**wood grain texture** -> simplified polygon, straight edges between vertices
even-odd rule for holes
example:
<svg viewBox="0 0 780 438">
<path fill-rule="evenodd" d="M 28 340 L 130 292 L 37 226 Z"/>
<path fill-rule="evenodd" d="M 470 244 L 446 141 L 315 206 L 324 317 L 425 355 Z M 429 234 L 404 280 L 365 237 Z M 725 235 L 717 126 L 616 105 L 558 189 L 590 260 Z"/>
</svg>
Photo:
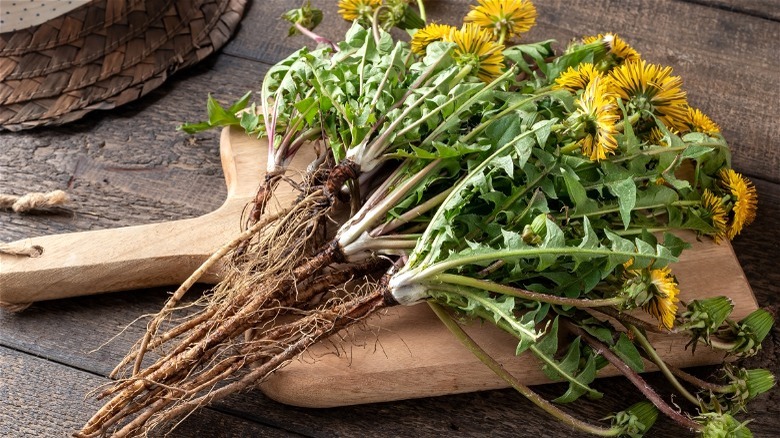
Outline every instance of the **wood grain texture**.
<svg viewBox="0 0 780 438">
<path fill-rule="evenodd" d="M 225 103 L 240 97 L 246 90 L 257 89 L 268 64 L 252 61 L 252 55 L 234 51 L 234 55 L 215 57 L 181 74 L 140 100 L 126 106 L 65 127 L 14 134 L 0 134 L 0 191 L 16 193 L 66 188 L 77 198 L 71 210 L 24 216 L 0 211 L 0 240 L 5 242 L 29 236 L 148 223 L 197 216 L 217 208 L 226 195 L 217 152 L 216 131 L 190 138 L 173 130 L 179 122 L 202 120 L 208 91 Z M 564 40 L 581 32 L 574 28 L 580 19 L 623 23 L 619 31 L 631 39 L 632 23 L 653 6 L 659 20 L 638 28 L 637 37 L 662 42 L 669 50 L 689 52 L 706 61 L 709 74 L 727 73 L 706 109 L 725 129 L 734 149 L 737 169 L 766 178 L 755 180 L 759 196 L 759 214 L 756 222 L 732 243 L 759 303 L 777 314 L 780 301 L 780 241 L 774 231 L 780 228 L 780 187 L 776 164 L 780 141 L 773 116 L 755 115 L 759 104 L 772 110 L 778 75 L 760 76 L 749 70 L 738 71 L 732 66 L 745 59 L 777 66 L 777 53 L 765 51 L 755 58 L 749 50 L 767 48 L 779 27 L 770 21 L 697 3 L 666 1 L 582 1 L 553 3 L 536 0 L 540 11 L 546 11 L 533 39 L 554 33 Z M 214 407 L 234 420 L 220 436 L 230 436 L 229 427 L 249 427 L 261 423 L 292 432 L 316 437 L 387 436 L 513 436 L 518 437 L 579 436 L 549 418 L 512 390 L 492 390 L 475 393 L 328 409 L 296 408 L 273 402 L 256 390 L 237 395 Z M 19 315 L 0 312 L 0 343 L 26 357 L 41 356 L 50 364 L 36 375 L 2 373 L 0 385 L 29 385 L 48 376 L 72 376 L 74 369 L 105 376 L 141 335 L 144 321 L 138 322 L 98 352 L 90 353 L 139 316 L 159 310 L 168 290 L 154 289 L 39 303 Z M 267 49 L 264 56 L 282 56 L 285 42 L 281 36 L 251 27 L 257 22 L 269 27 L 277 15 L 272 8 L 285 0 L 254 1 L 236 43 Z M 596 386 L 627 397 L 611 397 L 574 406 L 578 417 L 599 418 L 634 401 L 636 391 L 622 378 L 599 379 Z M 776 389 L 751 404 L 756 419 L 750 426 L 756 437 L 773 437 L 780 426 L 780 392 Z M 10 430 L 49 425 L 47 410 L 68 410 L 55 401 L 56 386 L 38 386 L 37 397 L 51 397 L 53 404 L 22 410 L 9 425 L 0 411 L 0 424 Z M 780 329 L 774 328 L 752 365 L 780 371 Z M 460 20 L 468 0 L 427 1 L 431 17 Z M 684 436 L 680 429 L 661 418 L 651 436 L 675 438 Z M 184 436 L 208 436 L 210 418 L 198 417 Z M 552 384 L 535 388 L 549 399 L 563 393 L 566 385 Z M 721 29 L 715 40 L 691 37 L 705 25 Z M 709 20 L 703 23 L 676 14 L 680 11 L 697 11 Z M 647 376 L 649 383 L 666 391 L 664 379 L 655 373 Z M 733 98 L 753 106 L 747 115 L 730 103 Z M 326 18 L 335 14 L 335 2 L 321 0 L 315 3 L 326 4 Z M 650 43 L 630 41 L 649 57 Z M 712 64 L 708 55 L 713 49 L 725 53 Z M 688 85 L 709 77 L 683 75 Z M 562 19 L 556 22 L 552 6 L 564 9 Z M 92 387 L 86 384 L 77 391 L 77 402 Z M 707 367 L 696 369 L 699 376 L 707 377 L 714 371 Z M 605 14 L 600 18 L 585 4 L 593 4 Z M 677 44 L 676 32 L 685 32 L 685 39 Z M 694 73 L 705 67 L 697 64 L 688 66 Z M 297 38 L 290 46 L 296 48 L 304 40 Z M 751 134 L 760 141 L 744 141 Z M 739 52 L 739 61 L 727 56 Z M 63 436 L 63 431 L 43 435 Z M 744 50 L 727 52 L 738 46 Z"/>
<path fill-rule="evenodd" d="M 84 394 L 106 383 L 107 379 L 5 348 L 0 346 L 0 375 L 4 376 L 0 382 L 0 399 L 2 403 L 2 420 L 0 424 L 0 435 L 6 437 L 58 437 L 67 436 L 81 427 L 100 406 L 92 397 L 85 398 Z M 204 409 L 184 421 L 170 436 L 175 437 L 207 436 L 212 437 L 255 436 L 279 436 L 292 437 L 296 434 L 257 423 L 243 421 L 231 415 L 222 413 L 212 409 Z"/>
<path fill-rule="evenodd" d="M 683 0 L 692 3 L 696 3 L 737 13 L 750 15 L 775 21 L 780 21 L 780 8 L 778 4 L 775 0 Z"/>
</svg>

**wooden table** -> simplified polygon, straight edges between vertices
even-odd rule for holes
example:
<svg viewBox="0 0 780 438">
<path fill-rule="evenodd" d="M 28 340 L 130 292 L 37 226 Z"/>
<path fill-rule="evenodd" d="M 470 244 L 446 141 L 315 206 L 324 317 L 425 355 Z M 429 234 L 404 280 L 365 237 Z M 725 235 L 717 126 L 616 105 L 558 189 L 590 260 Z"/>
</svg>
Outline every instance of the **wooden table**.
<svg viewBox="0 0 780 438">
<path fill-rule="evenodd" d="M 250 90 L 257 90 L 268 67 L 304 43 L 301 37 L 286 39 L 286 25 L 277 18 L 292 3 L 285 0 L 257 0 L 252 3 L 237 35 L 222 52 L 189 71 L 179 74 L 141 100 L 111 112 L 90 114 L 86 119 L 64 127 L 0 134 L 0 192 L 15 193 L 66 189 L 74 200 L 72 210 L 49 214 L 21 215 L 0 211 L 0 241 L 6 242 L 30 236 L 115 227 L 196 216 L 215 209 L 226 195 L 218 157 L 218 131 L 190 137 L 174 130 L 178 123 L 203 119 L 207 92 L 226 103 Z M 605 0 L 593 1 L 535 0 L 540 18 L 527 40 L 553 38 L 563 42 L 578 36 L 613 31 L 625 38 L 649 61 L 670 65 L 684 78 L 690 101 L 719 123 L 733 150 L 733 166 L 753 179 L 759 193 L 759 213 L 757 221 L 732 243 L 760 304 L 776 312 L 780 301 L 780 240 L 776 234 L 780 224 L 780 56 L 775 43 L 780 39 L 780 11 L 775 0 Z M 65 436 L 83 423 L 99 405 L 84 394 L 107 381 L 106 375 L 141 334 L 144 324 L 137 324 L 116 335 L 138 316 L 157 311 L 166 297 L 167 289 L 154 289 L 40 303 L 21 313 L 0 312 L 0 436 Z M 402 436 L 437 435 L 556 436 L 573 435 L 510 389 L 478 393 L 322 410 L 295 408 L 275 403 L 256 391 L 235 396 L 191 415 L 172 436 Z M 597 418 L 636 399 L 634 389 L 622 378 L 609 378 L 597 383 L 614 394 L 626 394 L 626 398 L 576 404 L 571 411 Z M 750 426 L 756 436 L 774 436 L 780 425 L 780 391 L 774 390 L 751 405 L 755 420 Z M 465 0 L 427 1 L 430 16 L 448 23 L 458 23 L 471 2 Z M 777 374 L 780 361 L 780 330 L 776 327 L 751 365 L 770 368 Z M 335 0 L 312 2 L 326 10 L 321 33 L 336 40 L 348 26 L 336 15 Z M 651 436 L 681 436 L 682 431 L 662 418 Z M 548 398 L 565 390 L 560 384 L 537 388 Z M 660 375 L 649 375 L 650 383 L 665 388 Z M 702 368 L 696 372 L 706 377 L 713 369 Z"/>
</svg>

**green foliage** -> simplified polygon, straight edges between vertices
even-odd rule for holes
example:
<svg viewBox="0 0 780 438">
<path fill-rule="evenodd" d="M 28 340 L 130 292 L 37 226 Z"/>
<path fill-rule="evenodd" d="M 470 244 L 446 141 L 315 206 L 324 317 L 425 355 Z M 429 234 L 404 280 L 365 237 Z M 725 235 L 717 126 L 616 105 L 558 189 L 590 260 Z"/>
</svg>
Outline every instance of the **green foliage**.
<svg viewBox="0 0 780 438">
<path fill-rule="evenodd" d="M 542 361 L 543 365 L 542 369 L 546 376 L 554 381 L 563 380 L 570 382 L 566 392 L 553 401 L 560 403 L 571 403 L 583 395 L 587 395 L 590 399 L 597 399 L 603 397 L 602 393 L 587 386 L 595 379 L 597 369 L 596 356 L 588 347 L 583 348 L 579 336 L 571 342 L 560 360 L 555 359 L 558 349 L 558 318 L 555 318 L 549 330 L 533 349 L 534 354 Z"/>
<path fill-rule="evenodd" d="M 311 3 L 307 0 L 302 6 L 301 8 L 293 9 L 283 14 L 282 18 L 290 23 L 297 24 L 311 31 L 319 25 L 323 18 L 323 14 L 321 10 L 311 7 Z M 292 36 L 301 33 L 294 25 L 289 28 L 288 36 Z"/>
<path fill-rule="evenodd" d="M 177 128 L 189 134 L 193 134 L 217 127 L 234 126 L 242 126 L 243 114 L 240 119 L 237 113 L 247 108 L 252 92 L 247 92 L 244 96 L 227 108 L 222 107 L 217 100 L 209 94 L 207 102 L 207 112 L 208 120 L 196 123 L 185 123 Z M 257 129 L 256 122 L 252 128 Z"/>
</svg>

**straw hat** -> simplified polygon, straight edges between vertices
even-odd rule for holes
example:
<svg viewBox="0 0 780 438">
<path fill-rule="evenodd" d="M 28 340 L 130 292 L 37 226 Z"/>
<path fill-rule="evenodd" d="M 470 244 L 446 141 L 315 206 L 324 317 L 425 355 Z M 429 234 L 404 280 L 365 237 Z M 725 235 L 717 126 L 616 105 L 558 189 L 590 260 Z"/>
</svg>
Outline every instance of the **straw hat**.
<svg viewBox="0 0 780 438">
<path fill-rule="evenodd" d="M 246 0 L 0 0 L 0 129 L 19 130 L 41 125 L 60 124 L 75 120 L 92 110 L 113 108 L 139 98 L 162 84 L 169 75 L 180 69 L 196 63 L 225 44 L 242 17 Z"/>
</svg>

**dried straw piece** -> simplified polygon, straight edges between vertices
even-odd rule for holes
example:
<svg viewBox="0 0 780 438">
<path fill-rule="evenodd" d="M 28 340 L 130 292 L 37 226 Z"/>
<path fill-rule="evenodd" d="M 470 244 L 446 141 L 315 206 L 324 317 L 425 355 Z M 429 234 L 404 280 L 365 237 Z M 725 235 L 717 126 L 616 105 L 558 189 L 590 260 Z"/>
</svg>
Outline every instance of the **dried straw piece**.
<svg viewBox="0 0 780 438">
<path fill-rule="evenodd" d="M 44 193 L 40 192 L 36 192 L 30 193 L 20 196 L 5 194 L 0 194 L 0 208 L 5 209 L 11 209 L 17 213 L 23 213 L 38 209 L 43 209 L 61 205 L 67 203 L 69 199 L 67 193 L 61 190 L 56 190 Z"/>
</svg>

